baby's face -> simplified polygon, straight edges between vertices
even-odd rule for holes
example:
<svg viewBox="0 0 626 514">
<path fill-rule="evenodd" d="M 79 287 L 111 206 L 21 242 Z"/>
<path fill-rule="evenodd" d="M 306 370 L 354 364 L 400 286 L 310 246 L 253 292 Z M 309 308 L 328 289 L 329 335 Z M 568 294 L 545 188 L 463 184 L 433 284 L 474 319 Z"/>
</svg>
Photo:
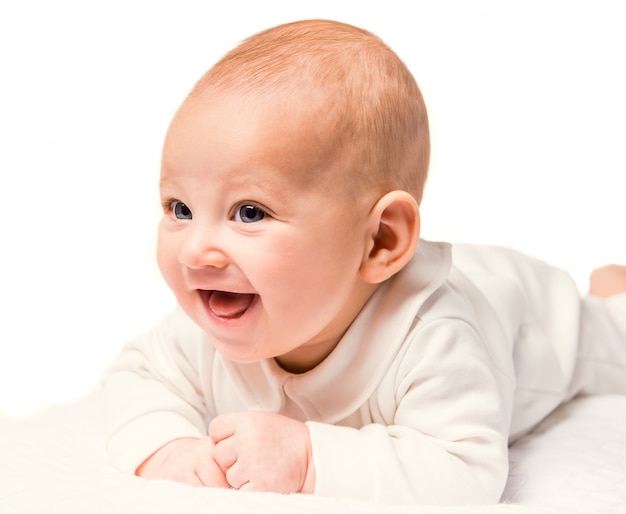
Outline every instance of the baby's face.
<svg viewBox="0 0 626 514">
<path fill-rule="evenodd" d="M 190 317 L 211 336 L 217 349 L 231 360 L 246 362 L 275 357 L 286 369 L 299 372 L 312 368 L 330 353 L 373 290 L 373 286 L 364 283 L 359 276 L 359 268 L 366 251 L 368 206 L 342 201 L 336 188 L 328 187 L 334 164 L 324 157 L 309 117 L 298 114 L 298 105 L 263 105 L 237 95 L 225 95 L 208 99 L 187 101 L 176 116 L 169 130 L 164 147 L 161 175 L 161 197 L 165 212 L 159 227 L 158 259 L 161 272 L 180 304 Z"/>
</svg>

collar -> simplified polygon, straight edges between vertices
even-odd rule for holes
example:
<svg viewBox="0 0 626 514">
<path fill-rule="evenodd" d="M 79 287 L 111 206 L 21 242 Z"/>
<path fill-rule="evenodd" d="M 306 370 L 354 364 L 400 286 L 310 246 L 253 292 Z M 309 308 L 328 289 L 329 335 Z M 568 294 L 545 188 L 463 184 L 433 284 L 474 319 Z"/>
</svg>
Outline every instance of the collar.
<svg viewBox="0 0 626 514">
<path fill-rule="evenodd" d="M 272 359 L 243 364 L 221 359 L 226 372 L 236 382 L 239 393 L 253 409 L 284 413 L 284 406 L 288 398 L 296 404 L 303 413 L 306 419 L 334 424 L 346 418 L 364 404 L 381 382 L 407 335 L 414 325 L 421 307 L 426 301 L 447 279 L 451 266 L 451 248 L 447 243 L 434 243 L 420 240 L 416 253 L 404 269 L 380 286 L 361 311 L 337 346 L 327 358 L 312 370 L 301 374 L 292 374 L 285 371 Z"/>
</svg>

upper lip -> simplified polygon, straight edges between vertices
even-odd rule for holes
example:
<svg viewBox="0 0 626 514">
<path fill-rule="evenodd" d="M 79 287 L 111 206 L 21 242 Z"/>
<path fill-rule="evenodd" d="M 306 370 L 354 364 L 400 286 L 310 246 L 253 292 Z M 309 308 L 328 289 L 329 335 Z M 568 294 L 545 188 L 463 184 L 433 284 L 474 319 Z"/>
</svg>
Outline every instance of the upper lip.
<svg viewBox="0 0 626 514">
<path fill-rule="evenodd" d="M 205 276 L 199 275 L 189 274 L 183 278 L 186 286 L 189 290 L 210 291 L 219 291 L 237 293 L 244 293 L 241 281 L 229 280 L 225 277 L 210 276 L 206 275 Z"/>
<path fill-rule="evenodd" d="M 252 291 L 243 291 L 236 288 L 229 288 L 217 287 L 209 288 L 201 287 L 199 288 L 193 288 L 196 290 L 203 293 L 221 292 L 225 293 L 234 294 L 257 294 Z"/>
<path fill-rule="evenodd" d="M 219 291 L 237 293 L 254 293 L 249 285 L 243 280 L 231 276 L 227 276 L 222 270 L 221 272 L 210 270 L 185 269 L 183 274 L 183 278 L 185 285 L 189 290 L 208 291 Z"/>
</svg>

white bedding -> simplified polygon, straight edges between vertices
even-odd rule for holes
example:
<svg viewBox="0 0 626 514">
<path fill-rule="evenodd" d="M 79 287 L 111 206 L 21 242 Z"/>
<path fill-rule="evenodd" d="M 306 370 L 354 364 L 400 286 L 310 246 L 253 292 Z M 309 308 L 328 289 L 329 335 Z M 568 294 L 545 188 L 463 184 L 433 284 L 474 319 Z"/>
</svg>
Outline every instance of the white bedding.
<svg viewBox="0 0 626 514">
<path fill-rule="evenodd" d="M 519 441 L 511 449 L 510 477 L 501 504 L 487 507 L 445 507 L 376 505 L 359 502 L 299 495 L 286 496 L 263 493 L 243 493 L 228 490 L 196 489 L 175 483 L 145 480 L 119 474 L 107 465 L 104 457 L 101 394 L 96 390 L 78 402 L 49 409 L 27 418 L 0 417 L 0 514 L 45 513 L 177 513 L 213 512 L 236 513 L 264 512 L 276 514 L 297 512 L 303 514 L 322 512 L 395 514 L 406 513 L 500 513 L 509 514 L 539 512 L 576 513 L 626 512 L 626 396 L 606 396 L 579 398 L 557 410 L 532 433 Z"/>
</svg>

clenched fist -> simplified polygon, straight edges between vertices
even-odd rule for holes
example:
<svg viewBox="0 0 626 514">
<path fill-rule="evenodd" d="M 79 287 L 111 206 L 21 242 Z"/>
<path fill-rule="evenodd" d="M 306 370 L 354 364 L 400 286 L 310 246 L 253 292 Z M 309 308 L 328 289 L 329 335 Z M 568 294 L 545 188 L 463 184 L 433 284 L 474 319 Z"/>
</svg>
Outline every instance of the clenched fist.
<svg viewBox="0 0 626 514">
<path fill-rule="evenodd" d="M 215 443 L 213 455 L 215 461 L 225 475 L 228 482 L 234 489 L 290 493 L 312 493 L 315 485 L 315 469 L 312 459 L 311 444 L 308 428 L 304 423 L 278 414 L 254 411 L 219 415 L 209 425 L 209 435 Z"/>
<path fill-rule="evenodd" d="M 144 461 L 137 469 L 135 475 L 152 479 L 167 479 L 195 486 L 220 487 L 230 487 L 221 469 L 216 463 L 214 459 L 215 444 L 209 436 L 201 439 L 191 438 L 183 438 L 174 440 L 166 444 Z"/>
</svg>

